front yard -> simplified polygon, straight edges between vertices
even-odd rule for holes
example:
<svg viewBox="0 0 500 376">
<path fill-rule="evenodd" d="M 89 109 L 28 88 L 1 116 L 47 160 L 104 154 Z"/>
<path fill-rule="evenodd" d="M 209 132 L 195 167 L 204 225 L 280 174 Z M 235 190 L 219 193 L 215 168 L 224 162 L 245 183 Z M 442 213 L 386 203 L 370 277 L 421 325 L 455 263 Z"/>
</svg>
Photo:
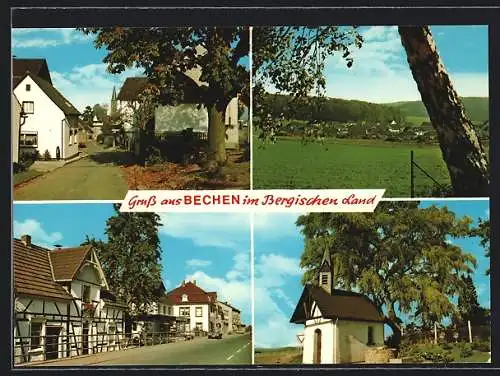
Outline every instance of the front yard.
<svg viewBox="0 0 500 376">
<path fill-rule="evenodd" d="M 26 170 L 21 172 L 15 173 L 14 172 L 13 178 L 13 182 L 14 186 L 26 182 L 39 176 L 43 174 L 41 171 L 39 171 L 31 169 L 32 170 Z"/>
</svg>

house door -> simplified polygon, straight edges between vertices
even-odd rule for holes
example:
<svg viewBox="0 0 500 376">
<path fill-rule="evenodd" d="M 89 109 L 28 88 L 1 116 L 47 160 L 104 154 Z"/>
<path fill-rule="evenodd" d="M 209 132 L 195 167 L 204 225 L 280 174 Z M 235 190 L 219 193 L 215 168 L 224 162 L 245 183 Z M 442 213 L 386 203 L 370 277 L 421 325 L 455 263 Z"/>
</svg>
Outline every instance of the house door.
<svg viewBox="0 0 500 376">
<path fill-rule="evenodd" d="M 316 364 L 321 364 L 321 331 L 320 329 L 316 329 L 314 333 L 314 344 L 313 363 Z"/>
<path fill-rule="evenodd" d="M 84 323 L 83 325 L 82 332 L 82 354 L 86 355 L 87 353 L 88 355 L 89 343 L 88 339 L 89 329 L 89 325 L 88 323 Z"/>
<path fill-rule="evenodd" d="M 57 359 L 59 356 L 58 352 L 59 336 L 62 327 L 57 327 L 47 326 L 46 329 L 45 353 L 46 360 Z"/>
</svg>

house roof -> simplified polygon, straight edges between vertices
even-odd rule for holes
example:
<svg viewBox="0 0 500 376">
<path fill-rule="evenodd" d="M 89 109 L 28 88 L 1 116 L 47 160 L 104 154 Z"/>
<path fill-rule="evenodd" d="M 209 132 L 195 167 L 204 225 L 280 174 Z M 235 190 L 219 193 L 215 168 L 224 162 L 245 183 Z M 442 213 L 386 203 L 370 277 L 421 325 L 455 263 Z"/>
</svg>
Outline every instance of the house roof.
<svg viewBox="0 0 500 376">
<path fill-rule="evenodd" d="M 167 297 L 171 300 L 173 304 L 205 304 L 214 303 L 216 300 L 216 292 L 207 292 L 199 287 L 194 283 L 190 281 L 174 289 L 167 293 Z M 188 301 L 183 303 L 182 299 L 182 295 L 187 295 Z"/>
<path fill-rule="evenodd" d="M 72 296 L 60 285 L 54 281 L 51 268 L 51 261 L 49 257 L 50 252 L 49 250 L 35 245 L 27 246 L 19 239 L 14 239 L 13 244 L 13 261 L 14 289 L 16 295 L 41 296 L 56 299 L 71 300 Z"/>
<path fill-rule="evenodd" d="M 31 78 L 45 93 L 64 113 L 66 115 L 80 115 L 80 112 L 55 88 L 52 84 L 41 78 L 33 74 L 29 73 L 26 75 L 31 77 Z"/>
<path fill-rule="evenodd" d="M 45 59 L 36 58 L 32 59 L 24 59 L 14 58 L 12 66 L 13 86 L 16 87 L 18 83 L 22 80 L 27 73 L 30 72 L 34 75 L 43 79 L 52 85 L 51 78 L 47 63 Z"/>
<path fill-rule="evenodd" d="M 136 101 L 141 93 L 146 87 L 149 81 L 147 77 L 128 77 L 120 89 L 116 100 L 125 101 Z M 198 83 L 195 79 L 184 73 L 177 73 L 175 79 L 176 85 L 184 92 L 184 103 L 195 103 L 199 102 L 198 91 L 200 85 Z"/>
<path fill-rule="evenodd" d="M 339 319 L 356 321 L 385 322 L 385 318 L 379 311 L 372 301 L 367 296 L 358 293 L 334 289 L 330 295 L 320 287 L 311 285 L 306 285 L 304 289 L 290 321 L 293 323 L 305 323 L 309 318 L 309 312 L 311 312 L 312 305 L 315 301 L 324 318 L 331 319 Z"/>
<path fill-rule="evenodd" d="M 54 276 L 54 280 L 59 281 L 72 280 L 82 265 L 87 255 L 91 249 L 90 245 L 70 248 L 63 248 L 50 251 L 50 255 Z"/>
</svg>

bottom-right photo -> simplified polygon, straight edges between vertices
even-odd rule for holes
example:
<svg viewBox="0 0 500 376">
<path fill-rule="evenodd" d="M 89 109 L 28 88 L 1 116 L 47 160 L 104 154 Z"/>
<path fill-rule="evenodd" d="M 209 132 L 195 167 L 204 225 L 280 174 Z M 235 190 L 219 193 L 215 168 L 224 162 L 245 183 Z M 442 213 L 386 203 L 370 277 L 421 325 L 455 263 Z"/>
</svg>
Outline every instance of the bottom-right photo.
<svg viewBox="0 0 500 376">
<path fill-rule="evenodd" d="M 373 213 L 331 213 L 287 214 L 269 213 L 254 214 L 255 297 L 254 310 L 255 364 L 350 364 L 491 363 L 489 200 L 424 200 L 419 201 L 382 201 Z"/>
</svg>

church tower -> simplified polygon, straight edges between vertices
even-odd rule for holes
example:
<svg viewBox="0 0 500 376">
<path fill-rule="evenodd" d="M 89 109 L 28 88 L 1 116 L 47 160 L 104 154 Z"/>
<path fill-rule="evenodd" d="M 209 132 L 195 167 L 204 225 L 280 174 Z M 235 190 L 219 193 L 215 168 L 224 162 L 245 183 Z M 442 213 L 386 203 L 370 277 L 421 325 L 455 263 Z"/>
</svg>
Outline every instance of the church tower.
<svg viewBox="0 0 500 376">
<path fill-rule="evenodd" d="M 334 287 L 332 262 L 330 253 L 328 249 L 326 249 L 323 255 L 323 257 L 319 271 L 319 287 L 320 287 L 329 294 L 332 294 L 333 287 Z"/>
<path fill-rule="evenodd" d="M 117 112 L 117 98 L 115 86 L 113 86 L 113 90 L 112 95 L 110 109 L 110 116 L 112 116 L 116 114 Z"/>
</svg>

